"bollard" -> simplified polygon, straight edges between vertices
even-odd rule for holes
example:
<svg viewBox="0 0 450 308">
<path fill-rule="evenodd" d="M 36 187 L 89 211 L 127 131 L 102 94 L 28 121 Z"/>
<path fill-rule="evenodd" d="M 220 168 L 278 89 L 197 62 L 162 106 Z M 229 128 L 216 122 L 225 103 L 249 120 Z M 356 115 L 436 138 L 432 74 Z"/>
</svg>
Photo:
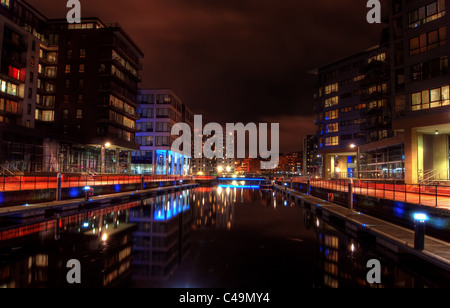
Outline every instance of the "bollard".
<svg viewBox="0 0 450 308">
<path fill-rule="evenodd" d="M 348 182 L 348 203 L 349 209 L 353 210 L 354 209 L 353 198 L 353 179 L 349 179 Z"/>
<path fill-rule="evenodd" d="M 425 214 L 418 213 L 414 215 L 415 223 L 415 231 L 414 244 L 414 248 L 419 251 L 423 251 L 425 248 L 425 223 L 428 219 L 427 215 Z"/>
<path fill-rule="evenodd" d="M 56 197 L 56 201 L 61 201 L 62 199 L 62 176 L 63 176 L 60 172 L 57 176 L 57 188 Z"/>
<path fill-rule="evenodd" d="M 85 200 L 87 203 L 90 199 L 90 198 L 94 196 L 94 189 L 88 186 L 87 186 L 83 189 L 85 193 Z"/>
</svg>

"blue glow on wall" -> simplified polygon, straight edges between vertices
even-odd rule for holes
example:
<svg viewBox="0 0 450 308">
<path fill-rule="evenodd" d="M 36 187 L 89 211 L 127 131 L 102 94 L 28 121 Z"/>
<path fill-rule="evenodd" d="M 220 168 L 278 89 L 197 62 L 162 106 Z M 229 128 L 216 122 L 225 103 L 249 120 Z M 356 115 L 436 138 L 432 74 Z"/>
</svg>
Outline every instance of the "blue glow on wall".
<svg viewBox="0 0 450 308">
<path fill-rule="evenodd" d="M 68 192 L 70 198 L 76 198 L 80 196 L 80 192 L 78 188 L 70 188 Z"/>
</svg>

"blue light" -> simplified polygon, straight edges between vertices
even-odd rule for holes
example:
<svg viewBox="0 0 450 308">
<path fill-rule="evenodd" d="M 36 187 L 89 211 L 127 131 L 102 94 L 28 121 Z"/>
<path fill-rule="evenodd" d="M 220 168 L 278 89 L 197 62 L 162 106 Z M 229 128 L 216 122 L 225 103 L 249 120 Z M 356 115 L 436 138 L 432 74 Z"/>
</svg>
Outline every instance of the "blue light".
<svg viewBox="0 0 450 308">
<path fill-rule="evenodd" d="M 83 225 L 84 228 L 88 228 L 89 227 L 89 223 L 87 222 L 86 221 Z"/>
<path fill-rule="evenodd" d="M 220 188 L 235 188 L 252 189 L 258 189 L 261 187 L 257 186 L 253 186 L 245 185 L 240 186 L 236 185 L 219 185 Z"/>
<path fill-rule="evenodd" d="M 394 210 L 394 215 L 397 217 L 403 217 L 405 212 L 405 210 L 404 209 L 399 207 L 395 207 Z"/>
<path fill-rule="evenodd" d="M 77 188 L 70 188 L 68 194 L 69 192 L 69 197 L 74 198 L 78 197 L 79 195 L 79 189 Z"/>
<path fill-rule="evenodd" d="M 266 179 L 262 178 L 219 178 L 219 181 L 263 181 Z"/>
<path fill-rule="evenodd" d="M 85 186 L 84 189 L 84 191 L 88 191 L 92 188 L 89 186 Z"/>
<path fill-rule="evenodd" d="M 115 192 L 119 192 L 120 190 L 120 184 L 116 184 L 115 186 L 114 184 L 114 188 Z"/>
<path fill-rule="evenodd" d="M 429 220 L 429 217 L 424 213 L 416 213 L 414 214 L 414 218 L 417 222 L 418 221 L 424 222 Z"/>
</svg>

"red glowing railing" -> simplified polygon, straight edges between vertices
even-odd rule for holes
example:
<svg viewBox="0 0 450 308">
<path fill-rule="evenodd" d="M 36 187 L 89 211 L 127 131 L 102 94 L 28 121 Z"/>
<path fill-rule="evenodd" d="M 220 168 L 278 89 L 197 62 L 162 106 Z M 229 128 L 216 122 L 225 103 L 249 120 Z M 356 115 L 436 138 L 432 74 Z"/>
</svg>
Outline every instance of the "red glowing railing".
<svg viewBox="0 0 450 308">
<path fill-rule="evenodd" d="M 394 181 L 384 182 L 369 180 L 363 180 L 353 179 L 353 193 L 359 195 L 411 203 L 450 209 L 450 187 L 446 186 L 432 185 L 406 184 L 402 183 L 398 184 Z M 311 187 L 319 188 L 339 192 L 348 192 L 348 180 L 330 180 L 311 178 L 310 183 Z M 294 188 L 302 184 L 307 184 L 309 178 L 303 177 L 297 177 L 295 178 L 283 178 L 276 179 L 278 183 L 290 186 L 292 181 Z M 302 185 L 303 192 L 306 192 L 306 185 Z"/>
<path fill-rule="evenodd" d="M 63 175 L 62 180 L 62 188 L 72 188 L 88 186 L 98 186 L 132 184 L 138 184 L 144 181 L 143 183 L 176 181 L 188 181 L 196 179 L 191 176 L 177 176 L 155 175 L 142 176 L 140 175 L 100 175 L 96 176 L 86 175 Z M 5 176 L 0 178 L 0 192 L 28 190 L 53 189 L 57 189 L 57 176 L 23 176 L 9 177 Z"/>
</svg>

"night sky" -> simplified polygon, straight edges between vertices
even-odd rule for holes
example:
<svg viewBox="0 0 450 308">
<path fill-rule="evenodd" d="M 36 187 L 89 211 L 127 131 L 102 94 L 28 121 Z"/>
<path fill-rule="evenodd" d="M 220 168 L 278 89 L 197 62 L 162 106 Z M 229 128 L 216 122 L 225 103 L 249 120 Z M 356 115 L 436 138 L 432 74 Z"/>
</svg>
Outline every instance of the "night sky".
<svg viewBox="0 0 450 308">
<path fill-rule="evenodd" d="M 145 53 L 142 88 L 172 88 L 195 114 L 202 114 L 205 122 L 233 123 L 244 122 L 281 123 L 281 153 L 302 150 L 303 135 L 314 132 L 313 100 L 315 76 L 308 73 L 314 68 L 376 45 L 380 37 L 380 26 L 368 24 L 366 20 L 367 9 L 365 0 L 318 0 L 312 1 L 292 0 L 158 0 L 81 0 L 83 17 L 98 17 L 105 23 L 118 22 Z M 49 18 L 64 18 L 68 10 L 65 0 L 29 0 L 27 1 Z"/>
</svg>

